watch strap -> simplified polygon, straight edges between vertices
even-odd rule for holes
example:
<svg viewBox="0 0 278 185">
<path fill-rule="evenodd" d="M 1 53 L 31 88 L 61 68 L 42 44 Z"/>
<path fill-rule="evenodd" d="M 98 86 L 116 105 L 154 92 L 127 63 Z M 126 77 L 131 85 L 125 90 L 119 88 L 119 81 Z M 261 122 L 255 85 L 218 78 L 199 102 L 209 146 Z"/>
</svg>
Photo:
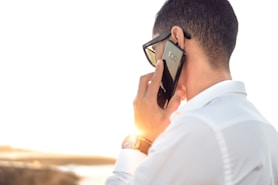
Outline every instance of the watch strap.
<svg viewBox="0 0 278 185">
<path fill-rule="evenodd" d="M 143 137 L 135 135 L 128 135 L 124 140 L 122 144 L 122 148 L 125 149 L 136 149 L 143 153 L 147 155 L 148 151 L 152 144 L 153 143 L 149 140 Z"/>
<path fill-rule="evenodd" d="M 144 152 L 142 153 L 148 154 L 148 151 L 152 144 L 152 142 L 147 139 L 143 137 L 138 136 L 140 140 L 140 142 L 139 151 Z"/>
</svg>

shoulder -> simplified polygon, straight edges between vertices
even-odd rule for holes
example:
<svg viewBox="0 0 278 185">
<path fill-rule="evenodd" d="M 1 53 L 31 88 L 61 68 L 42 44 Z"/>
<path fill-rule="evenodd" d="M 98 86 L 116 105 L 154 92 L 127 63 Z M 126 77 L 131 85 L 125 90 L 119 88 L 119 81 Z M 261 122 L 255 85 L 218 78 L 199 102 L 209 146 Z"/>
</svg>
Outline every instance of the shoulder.
<svg viewBox="0 0 278 185">
<path fill-rule="evenodd" d="M 198 142 L 202 142 L 202 140 L 206 138 L 207 141 L 215 142 L 215 133 L 213 128 L 209 125 L 205 119 L 197 116 L 193 114 L 187 114 L 187 115 L 180 118 L 171 123 L 168 127 L 157 139 L 154 143 L 152 148 L 155 150 L 157 149 L 159 150 L 163 148 L 169 148 L 184 145 L 183 147 L 186 147 L 194 143 L 198 146 Z M 174 148 L 177 149 L 178 151 L 178 148 Z"/>
<path fill-rule="evenodd" d="M 221 153 L 217 139 L 213 129 L 210 128 L 202 119 L 198 119 L 198 117 L 187 115 L 189 116 L 184 117 L 183 121 L 176 121 L 159 136 L 150 149 L 148 159 L 145 165 L 157 166 L 159 168 L 166 167 L 167 169 L 171 169 L 171 173 L 182 181 L 187 182 L 190 178 L 193 184 L 200 180 L 200 176 L 204 178 L 203 181 L 209 182 L 219 178 L 219 176 L 223 171 L 223 167 L 221 161 Z M 167 175 L 169 175 L 169 170 L 167 170 Z M 209 178 L 212 178 L 208 181 L 205 181 Z M 176 174 L 180 174 L 178 178 Z"/>
</svg>

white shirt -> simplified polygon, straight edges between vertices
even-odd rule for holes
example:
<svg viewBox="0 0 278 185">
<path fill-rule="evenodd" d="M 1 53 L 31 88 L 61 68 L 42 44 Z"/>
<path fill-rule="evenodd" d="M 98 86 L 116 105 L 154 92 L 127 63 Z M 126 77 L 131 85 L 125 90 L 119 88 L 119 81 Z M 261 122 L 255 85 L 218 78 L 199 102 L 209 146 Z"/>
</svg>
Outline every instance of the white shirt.
<svg viewBox="0 0 278 185">
<path fill-rule="evenodd" d="M 278 133 L 247 99 L 244 84 L 241 82 L 228 80 L 221 82 L 205 90 L 183 105 L 171 116 L 171 123 L 163 133 L 155 141 L 149 151 L 148 156 L 143 155 L 138 151 L 126 149 L 122 150 L 117 160 L 115 167 L 115 175 L 107 179 L 107 185 L 118 185 L 122 184 L 143 185 L 278 185 Z"/>
</svg>

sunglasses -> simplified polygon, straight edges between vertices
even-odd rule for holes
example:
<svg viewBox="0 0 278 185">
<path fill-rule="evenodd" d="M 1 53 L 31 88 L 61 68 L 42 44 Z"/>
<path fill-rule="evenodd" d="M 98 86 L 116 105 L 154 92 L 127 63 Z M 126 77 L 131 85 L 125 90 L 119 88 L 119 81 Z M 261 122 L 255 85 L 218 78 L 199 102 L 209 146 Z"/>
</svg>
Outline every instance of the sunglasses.
<svg viewBox="0 0 278 185">
<path fill-rule="evenodd" d="M 143 47 L 144 52 L 150 64 L 154 67 L 156 67 L 157 63 L 157 61 L 155 55 L 155 51 L 152 47 L 152 45 L 153 45 L 166 39 L 171 36 L 171 30 L 168 31 L 163 33 L 156 37 L 150 41 L 144 44 Z M 191 35 L 187 32 L 184 31 L 184 35 L 187 39 L 191 39 Z"/>
</svg>

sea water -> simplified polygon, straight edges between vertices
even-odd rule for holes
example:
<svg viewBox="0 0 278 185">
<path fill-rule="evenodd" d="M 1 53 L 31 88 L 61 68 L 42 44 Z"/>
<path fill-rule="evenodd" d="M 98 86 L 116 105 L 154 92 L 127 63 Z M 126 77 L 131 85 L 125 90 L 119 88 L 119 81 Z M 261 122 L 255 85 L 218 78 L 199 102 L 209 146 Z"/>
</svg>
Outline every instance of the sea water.
<svg viewBox="0 0 278 185">
<path fill-rule="evenodd" d="M 82 177 L 78 185 L 104 185 L 106 178 L 112 175 L 114 165 L 90 165 L 92 166 L 86 165 L 77 165 L 71 164 L 73 165 L 60 166 L 57 168 L 63 171 L 70 172 L 72 172 Z"/>
</svg>

